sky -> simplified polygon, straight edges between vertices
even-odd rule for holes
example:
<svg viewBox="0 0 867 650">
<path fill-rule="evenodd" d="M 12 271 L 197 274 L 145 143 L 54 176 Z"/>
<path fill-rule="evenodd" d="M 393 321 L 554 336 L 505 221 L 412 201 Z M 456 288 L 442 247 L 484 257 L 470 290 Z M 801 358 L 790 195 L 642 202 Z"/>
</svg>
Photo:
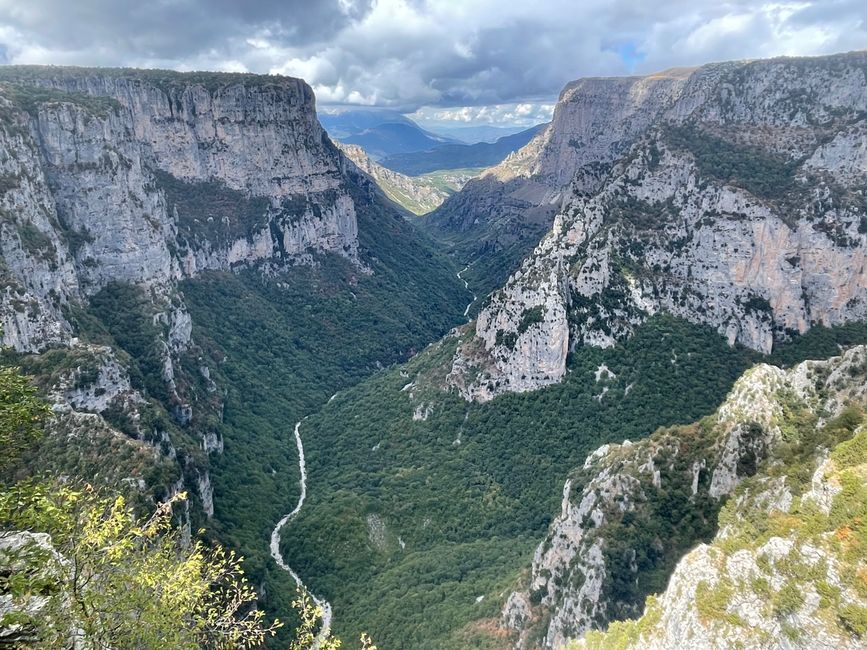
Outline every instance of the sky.
<svg viewBox="0 0 867 650">
<path fill-rule="evenodd" d="M 303 77 L 314 89 L 320 106 L 358 105 L 395 108 L 426 124 L 528 126 L 549 119 L 559 92 L 568 81 L 584 76 L 643 74 L 671 67 L 734 59 L 823 54 L 867 48 L 867 0 L 780 0 L 768 3 L 739 0 L 333 0 L 0 0 L 0 63 L 156 67 L 183 70 L 217 70 L 280 74 Z"/>
</svg>

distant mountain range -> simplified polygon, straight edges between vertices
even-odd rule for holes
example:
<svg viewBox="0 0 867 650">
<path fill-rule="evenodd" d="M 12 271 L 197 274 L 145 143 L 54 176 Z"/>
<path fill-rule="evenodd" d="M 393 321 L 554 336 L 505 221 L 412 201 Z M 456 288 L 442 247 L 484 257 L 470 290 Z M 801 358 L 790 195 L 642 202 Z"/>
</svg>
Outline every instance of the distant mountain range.
<svg viewBox="0 0 867 650">
<path fill-rule="evenodd" d="M 523 131 L 500 138 L 494 143 L 481 142 L 474 144 L 447 144 L 425 151 L 416 151 L 391 155 L 379 160 L 379 164 L 383 166 L 406 175 L 418 175 L 442 169 L 475 168 L 492 166 L 500 163 L 510 154 L 525 146 L 545 125 L 537 125 Z"/>
<path fill-rule="evenodd" d="M 495 126 L 489 125 L 467 126 L 447 126 L 437 125 L 428 129 L 439 135 L 456 139 L 465 144 L 473 144 L 482 142 L 493 143 L 502 137 L 514 134 L 526 130 L 527 126 Z"/>
<path fill-rule="evenodd" d="M 455 127 L 445 134 L 436 134 L 423 128 L 399 112 L 385 109 L 354 109 L 331 113 L 324 112 L 319 115 L 320 122 L 331 137 L 345 144 L 360 146 L 371 159 L 394 171 L 413 176 L 441 170 L 488 167 L 499 163 L 511 153 L 523 147 L 540 130 L 541 124 L 515 133 L 514 128 L 486 126 L 472 127 Z M 494 142 L 480 141 L 493 138 Z"/>
<path fill-rule="evenodd" d="M 363 148 L 370 157 L 376 160 L 390 155 L 427 150 L 447 144 L 460 144 L 458 140 L 438 135 L 425 130 L 398 111 L 366 109 L 368 110 L 349 110 L 336 113 L 320 113 L 320 122 L 330 136 L 344 143 L 357 145 Z"/>
</svg>

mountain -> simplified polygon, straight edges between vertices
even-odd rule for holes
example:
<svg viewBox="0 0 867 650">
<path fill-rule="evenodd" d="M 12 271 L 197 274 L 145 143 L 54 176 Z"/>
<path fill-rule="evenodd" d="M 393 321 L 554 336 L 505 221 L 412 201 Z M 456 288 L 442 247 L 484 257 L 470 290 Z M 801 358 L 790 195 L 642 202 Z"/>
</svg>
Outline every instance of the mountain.
<svg viewBox="0 0 867 650">
<path fill-rule="evenodd" d="M 448 196 L 461 189 L 466 182 L 475 176 L 474 170 L 457 170 L 431 175 L 411 177 L 390 170 L 373 161 L 360 146 L 337 143 L 342 152 L 364 172 L 372 177 L 388 198 L 415 215 L 423 215 L 438 207 Z"/>
<path fill-rule="evenodd" d="M 565 88 L 552 120 L 522 149 L 445 201 L 418 230 L 362 169 L 331 143 L 316 118 L 313 94 L 303 81 L 278 76 L 40 67 L 0 67 L 0 306 L 6 362 L 30 372 L 55 412 L 47 438 L 27 461 L 30 472 L 83 479 L 121 492 L 143 507 L 185 489 L 193 500 L 176 522 L 242 553 L 261 608 L 270 614 L 290 612 L 297 573 L 342 638 L 369 632 L 381 649 L 544 648 L 563 642 L 595 647 L 803 648 L 864 646 L 865 625 L 864 448 L 867 211 L 867 52 L 826 57 L 723 63 L 641 77 L 578 80 Z"/>
<path fill-rule="evenodd" d="M 478 125 L 472 126 L 449 126 L 438 124 L 436 127 L 428 127 L 437 134 L 456 139 L 463 143 L 469 144 L 473 144 L 482 142 L 493 143 L 502 137 L 515 134 L 525 130 L 527 127 L 509 126 Z"/>
<path fill-rule="evenodd" d="M 620 133 L 634 131 L 635 115 L 654 115 L 620 159 L 610 161 L 627 136 L 612 144 L 576 134 L 575 127 L 586 128 L 587 119 L 564 123 L 570 138 L 586 142 L 577 152 L 569 148 L 557 156 L 564 161 L 579 155 L 584 161 L 563 190 L 552 228 L 501 289 L 493 293 L 479 312 L 473 336 L 456 356 L 452 383 L 470 399 L 489 399 L 500 392 L 531 390 L 563 379 L 568 355 L 585 346 L 607 347 L 630 335 L 639 324 L 660 310 L 712 327 L 729 340 L 768 354 L 777 343 L 818 324 L 831 325 L 867 319 L 867 275 L 862 261 L 867 251 L 864 154 L 867 89 L 863 82 L 867 53 L 810 59 L 787 59 L 704 66 L 684 76 L 648 78 L 637 96 L 652 103 L 628 114 Z M 561 183 L 568 163 L 547 167 L 550 149 L 542 149 L 539 175 L 518 181 L 541 192 L 545 182 Z M 575 92 L 584 85 L 573 84 L 568 105 L 576 104 Z M 562 136 L 548 136 L 548 142 L 562 142 Z M 478 191 L 473 181 L 464 191 Z"/>
<path fill-rule="evenodd" d="M 319 122 L 332 138 L 339 140 L 359 133 L 367 129 L 373 128 L 382 124 L 391 123 L 403 124 L 411 126 L 417 126 L 413 121 L 400 112 L 386 109 L 333 110 L 325 109 L 318 112 Z"/>
<path fill-rule="evenodd" d="M 449 143 L 450 140 L 437 136 L 433 136 L 415 126 L 402 123 L 384 123 L 344 138 L 343 143 L 361 146 L 373 159 L 380 159 L 391 155 L 409 152 L 423 151 Z"/>
<path fill-rule="evenodd" d="M 600 447 L 566 481 L 561 509 L 544 541 L 537 548 L 525 591 L 512 592 L 502 615 L 508 627 L 517 631 L 517 647 L 536 647 L 538 638 L 545 648 L 557 648 L 612 620 L 635 618 L 639 620 L 613 624 L 606 634 L 595 632 L 568 648 L 681 648 L 686 638 L 691 648 L 863 648 L 867 599 L 859 575 L 864 533 L 858 523 L 865 510 L 867 442 L 863 408 L 867 394 L 867 348 L 860 346 L 828 361 L 808 361 L 787 370 L 761 364 L 742 376 L 716 413 L 692 425 L 659 430 L 644 440 Z"/>
<path fill-rule="evenodd" d="M 429 150 L 421 150 L 409 153 L 399 153 L 387 156 L 379 161 L 381 165 L 401 173 L 414 176 L 438 170 L 447 169 L 486 167 L 500 163 L 505 158 L 525 145 L 545 126 L 538 125 L 518 133 L 501 137 L 493 143 L 482 142 L 470 145 L 458 144 L 443 144 Z"/>
<path fill-rule="evenodd" d="M 744 620 L 810 643 L 817 596 L 829 599 L 819 609 L 833 642 L 860 644 L 862 597 L 857 581 L 840 587 L 828 547 L 821 547 L 828 567 L 803 568 L 812 550 L 779 561 L 758 588 L 781 603 L 779 613 L 736 609 L 742 583 L 715 577 L 706 562 L 699 577 L 689 573 L 689 550 L 712 542 L 738 504 L 735 483 L 782 468 L 798 481 L 816 468 L 818 447 L 835 448 L 860 423 L 830 421 L 847 406 L 863 409 L 861 351 L 837 361 L 786 370 L 805 359 L 827 359 L 852 346 L 866 343 L 863 216 L 867 54 L 716 64 L 641 78 L 586 80 L 570 83 L 550 125 L 520 152 L 451 198 L 427 219 L 442 238 L 463 234 L 489 256 L 462 275 L 481 294 L 501 251 L 528 245 L 531 227 L 544 231 L 501 288 L 477 301 L 478 316 L 404 363 L 340 393 L 298 427 L 308 456 L 309 500 L 282 540 L 287 563 L 302 568 L 308 585 L 333 605 L 335 627 L 346 637 L 367 629 L 386 648 L 542 647 L 564 640 L 640 614 L 646 595 L 663 593 L 673 575 L 686 593 L 712 597 L 699 619 Z M 611 628 L 611 637 L 587 636 L 588 646 L 620 647 L 664 620 L 660 635 L 677 647 L 679 624 L 693 626 L 689 605 L 672 592 L 641 623 Z M 798 604 L 786 582 L 809 574 L 830 584 Z M 764 647 L 753 636 L 726 628 L 712 628 L 720 646 Z M 840 561 L 864 562 L 864 549 L 855 542 Z M 769 402 L 781 420 L 752 422 Z M 840 513 L 846 540 L 860 512 Z M 606 527 L 604 542 L 587 532 L 593 520 Z M 836 531 L 833 519 L 818 521 L 816 532 Z M 567 502 L 563 505 L 563 483 L 572 476 Z M 462 201 L 474 212 L 448 212 Z M 599 509 L 580 510 L 585 495 Z M 735 381 L 757 361 L 765 364 Z M 707 593 L 720 582 L 722 597 Z"/>
<path fill-rule="evenodd" d="M 332 113 L 324 113 L 319 117 L 322 124 L 332 137 L 345 143 L 360 146 L 375 160 L 394 154 L 426 150 L 446 144 L 457 143 L 453 139 L 437 135 L 423 129 L 414 122 L 398 112 L 386 110 L 349 110 Z"/>
<path fill-rule="evenodd" d="M 571 181 L 580 171 L 586 181 L 622 156 L 655 125 L 688 123 L 691 119 L 704 120 L 695 110 L 695 106 L 714 107 L 722 111 L 719 118 L 708 117 L 719 129 L 737 116 L 745 128 L 760 129 L 775 119 L 798 125 L 806 119 L 804 110 L 811 100 L 775 96 L 786 91 L 785 83 L 799 84 L 798 78 L 776 80 L 777 87 L 765 97 L 760 97 L 761 89 L 754 85 L 749 96 L 741 95 L 742 76 L 763 69 L 797 77 L 800 70 L 823 65 L 829 73 L 838 65 L 856 76 L 859 53 L 816 59 L 780 59 L 772 61 L 738 62 L 708 65 L 697 68 L 677 68 L 646 76 L 577 79 L 562 90 L 551 125 L 542 131 L 527 146 L 453 196 L 427 220 L 431 233 L 451 245 L 460 264 L 474 263 L 466 275 L 483 294 L 498 288 L 526 257 L 551 224 L 566 197 Z M 820 121 L 802 125 L 817 138 L 828 116 L 810 116 Z M 772 118 L 764 105 L 754 120 L 748 113 L 757 110 L 759 103 L 775 104 L 777 117 Z M 859 81 L 855 76 L 846 82 L 854 93 Z M 843 101 L 828 100 L 828 104 L 843 105 Z M 794 151 L 783 155 L 796 156 Z"/>
<path fill-rule="evenodd" d="M 246 556 L 245 570 L 261 591 L 260 604 L 272 612 L 289 612 L 295 583 L 269 559 L 265 534 L 297 500 L 297 460 L 290 424 L 313 411 L 337 390 L 407 357 L 457 324 L 468 295 L 450 263 L 383 196 L 372 180 L 339 152 L 318 124 L 311 88 L 296 78 L 239 74 L 17 66 L 0 68 L 0 249 L 3 277 L 0 311 L 5 362 L 23 366 L 37 381 L 58 417 L 29 465 L 33 471 L 80 478 L 125 492 L 131 500 L 147 504 L 184 490 L 192 497 L 182 522 L 192 530 L 205 523 L 210 535 Z"/>
</svg>

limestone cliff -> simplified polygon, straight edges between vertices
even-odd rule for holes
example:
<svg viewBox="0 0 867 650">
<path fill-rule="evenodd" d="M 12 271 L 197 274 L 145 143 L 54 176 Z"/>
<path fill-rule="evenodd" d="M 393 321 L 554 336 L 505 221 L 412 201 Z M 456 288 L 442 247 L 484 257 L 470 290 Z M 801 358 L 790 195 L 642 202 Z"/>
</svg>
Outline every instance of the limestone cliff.
<svg viewBox="0 0 867 650">
<path fill-rule="evenodd" d="M 664 310 L 695 323 L 710 324 L 731 341 L 768 353 L 776 342 L 817 324 L 832 325 L 867 318 L 867 237 L 867 53 L 810 59 L 788 59 L 712 65 L 642 78 L 575 82 L 566 89 L 551 127 L 495 173 L 550 191 L 567 181 L 553 225 L 534 251 L 479 312 L 474 339 L 459 352 L 451 380 L 467 398 L 485 400 L 505 391 L 522 392 L 562 380 L 568 354 L 583 345 L 609 346 L 627 336 L 651 314 Z"/>
<path fill-rule="evenodd" d="M 266 275 L 314 262 L 317 253 L 344 255 L 363 273 L 369 272 L 359 255 L 356 209 L 374 193 L 370 181 L 339 153 L 317 122 L 312 91 L 302 80 L 273 76 L 15 66 L 4 66 L 0 73 L 0 252 L 3 278 L 0 305 L 3 344 L 33 356 L 25 365 L 38 374 L 48 369 L 43 383 L 72 432 L 79 415 L 99 418 L 96 427 L 152 446 L 158 463 L 175 458 L 176 443 L 184 447 L 182 467 L 164 480 L 166 490 L 187 488 L 197 493 L 206 513 L 212 508 L 205 453 L 222 449 L 219 437 L 208 422 L 221 415 L 221 392 L 210 377 L 205 357 L 191 336 L 192 324 L 177 283 L 210 270 L 256 268 Z M 138 342 L 145 340 L 157 379 L 146 387 L 130 388 L 126 356 L 90 347 L 79 339 L 106 339 L 105 324 L 93 323 L 94 300 L 108 319 L 135 307 Z M 55 372 L 41 357 L 63 349 L 63 372 Z"/>
<path fill-rule="evenodd" d="M 382 166 L 371 159 L 360 146 L 340 143 L 336 143 L 343 153 L 365 173 L 372 178 L 389 199 L 416 215 L 422 215 L 430 212 L 439 206 L 448 196 L 461 189 L 472 176 L 459 170 L 441 173 L 437 179 L 427 176 L 408 176 Z"/>
<path fill-rule="evenodd" d="M 865 507 L 856 501 L 865 489 L 863 407 L 867 393 L 867 348 L 857 347 L 830 361 L 807 361 L 788 371 L 762 364 L 742 376 L 718 411 L 698 424 L 661 430 L 641 442 L 600 447 L 566 483 L 561 511 L 535 555 L 527 589 L 511 594 L 503 612 L 503 624 L 514 631 L 517 647 L 556 648 L 614 620 L 640 616 L 646 595 L 665 591 L 658 599 L 651 598 L 640 624 L 613 624 L 607 637 L 589 634 L 586 647 L 690 648 L 862 648 L 867 600 L 858 577 L 864 566 L 865 552 L 848 528 Z"/>
</svg>

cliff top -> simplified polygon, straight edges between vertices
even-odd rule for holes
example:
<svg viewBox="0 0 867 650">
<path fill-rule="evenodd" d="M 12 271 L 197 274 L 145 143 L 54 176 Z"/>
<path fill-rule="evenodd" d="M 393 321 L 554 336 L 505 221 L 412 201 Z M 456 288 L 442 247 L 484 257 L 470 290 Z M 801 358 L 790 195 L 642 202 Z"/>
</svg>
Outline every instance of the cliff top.
<svg viewBox="0 0 867 650">
<path fill-rule="evenodd" d="M 304 83 L 301 79 L 280 75 L 230 72 L 195 71 L 184 72 L 162 69 L 116 68 L 40 65 L 0 65 L 0 81 L 19 83 L 37 83 L 59 79 L 83 79 L 91 77 L 110 77 L 131 79 L 149 83 L 161 88 L 200 85 L 210 91 L 235 84 L 258 85 L 280 85 Z"/>
</svg>

